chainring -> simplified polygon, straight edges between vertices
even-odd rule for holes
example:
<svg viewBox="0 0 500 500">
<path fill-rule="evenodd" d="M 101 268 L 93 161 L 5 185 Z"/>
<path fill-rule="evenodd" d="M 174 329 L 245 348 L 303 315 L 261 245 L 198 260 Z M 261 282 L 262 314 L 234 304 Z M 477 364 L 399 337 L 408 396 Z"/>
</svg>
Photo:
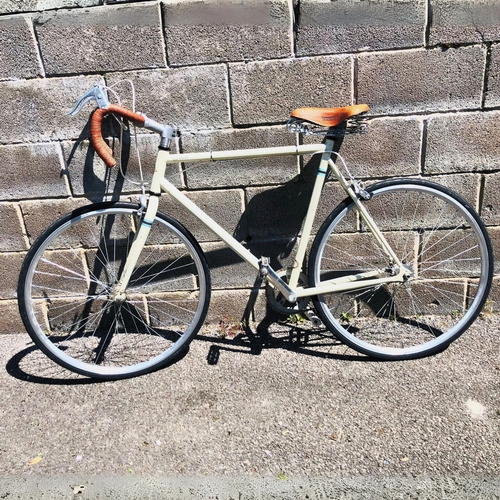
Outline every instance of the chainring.
<svg viewBox="0 0 500 500">
<path fill-rule="evenodd" d="M 310 300 L 310 297 L 301 297 L 294 303 L 289 302 L 280 291 L 275 288 L 268 282 L 266 284 L 266 296 L 268 304 L 276 311 L 282 314 L 288 315 L 302 312 L 306 310 Z M 276 274 L 287 283 L 288 283 L 292 269 L 281 269 L 276 272 Z M 307 276 L 302 273 L 300 275 L 298 284 L 301 286 L 307 286 Z"/>
</svg>

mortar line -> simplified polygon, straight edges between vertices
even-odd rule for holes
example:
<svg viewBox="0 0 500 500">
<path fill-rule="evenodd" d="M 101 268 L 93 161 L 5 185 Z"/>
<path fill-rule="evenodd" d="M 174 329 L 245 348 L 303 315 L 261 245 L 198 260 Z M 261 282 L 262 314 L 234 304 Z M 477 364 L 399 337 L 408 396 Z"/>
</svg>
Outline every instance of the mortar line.
<svg viewBox="0 0 500 500">
<path fill-rule="evenodd" d="M 187 190 L 191 191 L 188 184 L 187 173 L 187 168 L 185 168 L 183 162 L 178 162 L 181 180 L 181 189 Z M 178 134 L 175 139 L 177 149 L 181 155 L 184 151 L 183 145 L 182 134 Z"/>
<path fill-rule="evenodd" d="M 486 100 L 488 88 L 488 80 L 489 72 L 491 61 L 491 42 L 484 44 L 485 50 L 484 65 L 482 86 L 481 93 L 481 99 L 480 110 L 484 111 L 486 106 Z"/>
<path fill-rule="evenodd" d="M 425 21 L 423 39 L 423 44 L 424 48 L 429 48 L 430 46 L 430 32 L 432 21 L 432 13 L 430 3 L 431 0 L 426 0 L 425 7 Z"/>
<path fill-rule="evenodd" d="M 62 144 L 60 141 L 54 143 L 55 144 L 61 168 L 61 175 L 63 176 L 65 184 L 68 197 L 73 197 L 73 192 L 71 184 L 69 177 L 69 171 L 68 166 L 65 160 Z"/>
<path fill-rule="evenodd" d="M 300 15 L 300 0 L 297 0 L 297 3 L 294 9 L 293 0 L 288 0 L 288 4 L 290 17 L 290 36 L 291 50 L 292 58 L 296 58 L 297 54 L 297 39 L 298 23 L 299 15 L 296 16 L 296 12 Z"/>
<path fill-rule="evenodd" d="M 358 80 L 359 62 L 358 58 L 354 55 L 352 57 L 352 73 L 351 77 L 352 93 L 352 103 L 354 104 L 358 104 Z"/>
<path fill-rule="evenodd" d="M 476 204 L 476 210 L 480 217 L 482 217 L 482 210 L 483 206 L 484 198 L 486 183 L 486 176 L 484 173 L 480 175 L 478 183 L 478 190 Z"/>
<path fill-rule="evenodd" d="M 38 37 L 34 25 L 33 20 L 31 16 L 23 16 L 27 24 L 29 29 L 35 46 L 35 50 L 39 69 L 42 78 L 46 78 L 46 72 L 41 52 Z"/>
<path fill-rule="evenodd" d="M 61 6 L 49 7 L 43 7 L 38 9 L 18 11 L 8 12 L 4 12 L 0 13 L 0 19 L 3 17 L 11 17 L 17 15 L 38 15 L 42 13 L 51 12 L 56 12 L 62 9 L 62 8 L 66 11 L 80 11 L 84 12 L 89 9 L 94 9 L 105 6 L 110 7 L 116 6 L 119 7 L 126 3 L 126 0 L 124 0 L 113 2 L 109 2 L 109 0 L 104 0 L 104 4 L 91 5 L 87 6 L 77 5 L 70 5 L 62 7 Z M 162 0 L 139 0 L 137 4 L 154 4 L 159 2 Z"/>
<path fill-rule="evenodd" d="M 31 246 L 28 235 L 21 206 L 19 202 L 13 204 L 21 227 L 21 230 L 25 244 L 26 248 L 23 250 L 28 250 Z"/>
<path fill-rule="evenodd" d="M 234 111 L 232 95 L 231 76 L 231 70 L 230 65 L 227 61 L 224 65 L 225 67 L 225 80 L 226 84 L 225 88 L 228 107 L 228 120 L 234 130 L 235 127 Z"/>
<path fill-rule="evenodd" d="M 428 126 L 428 119 L 424 118 L 422 121 L 422 131 L 420 141 L 421 139 L 420 150 L 420 175 L 425 176 L 425 165 L 427 150 Z"/>
<path fill-rule="evenodd" d="M 164 7 L 162 3 L 158 3 L 159 15 L 159 21 L 161 33 L 162 41 L 163 41 L 162 45 L 162 49 L 163 53 L 165 67 L 168 68 L 169 66 L 168 50 L 167 43 L 167 39 L 165 27 L 165 22 L 164 22 L 166 14 L 164 10 Z"/>
</svg>

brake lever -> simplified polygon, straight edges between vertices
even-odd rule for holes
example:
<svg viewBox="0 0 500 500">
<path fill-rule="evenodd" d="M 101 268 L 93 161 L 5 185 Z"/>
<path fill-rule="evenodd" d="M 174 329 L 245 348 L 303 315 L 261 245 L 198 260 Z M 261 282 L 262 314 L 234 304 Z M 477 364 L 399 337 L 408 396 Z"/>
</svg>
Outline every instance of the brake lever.
<svg viewBox="0 0 500 500">
<path fill-rule="evenodd" d="M 76 116 L 81 110 L 86 103 L 94 99 L 96 101 L 99 108 L 109 108 L 110 102 L 103 87 L 99 85 L 94 85 L 94 87 L 78 99 L 72 108 L 66 115 L 69 116 Z"/>
</svg>

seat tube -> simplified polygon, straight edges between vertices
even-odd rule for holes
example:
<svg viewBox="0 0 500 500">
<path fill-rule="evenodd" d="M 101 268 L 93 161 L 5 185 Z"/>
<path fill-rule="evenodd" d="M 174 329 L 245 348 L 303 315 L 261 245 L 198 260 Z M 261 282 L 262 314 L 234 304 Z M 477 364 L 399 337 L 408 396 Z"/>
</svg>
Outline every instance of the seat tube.
<svg viewBox="0 0 500 500">
<path fill-rule="evenodd" d="M 328 165 L 334 145 L 334 139 L 327 139 L 325 142 L 325 151 L 322 155 L 319 167 L 317 173 L 307 213 L 303 226 L 299 244 L 295 258 L 295 262 L 291 274 L 289 282 L 289 286 L 293 289 L 297 287 L 300 275 L 303 269 L 304 262 L 307 246 L 312 230 L 313 223 L 316 215 L 318 205 L 328 169 Z"/>
</svg>

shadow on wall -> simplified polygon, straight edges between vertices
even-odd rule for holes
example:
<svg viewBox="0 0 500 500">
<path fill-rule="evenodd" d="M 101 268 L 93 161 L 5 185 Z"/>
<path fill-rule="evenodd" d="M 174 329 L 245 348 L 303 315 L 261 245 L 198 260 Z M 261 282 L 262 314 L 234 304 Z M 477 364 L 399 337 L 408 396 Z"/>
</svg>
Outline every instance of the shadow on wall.
<svg viewBox="0 0 500 500">
<path fill-rule="evenodd" d="M 96 172 L 95 151 L 91 145 L 85 148 L 85 142 L 89 140 L 91 115 L 68 155 L 67 164 L 70 174 L 70 181 L 73 195 L 79 194 L 75 184 L 81 184 L 82 194 L 92 203 L 100 202 L 105 200 L 110 201 L 119 200 L 125 185 L 128 167 L 130 163 L 131 145 L 132 138 L 129 127 L 124 128 L 122 136 L 123 147 L 121 151 L 121 168 L 108 168 L 102 165 L 100 172 Z M 105 120 L 103 124 L 103 137 L 109 138 L 108 143 L 113 149 L 118 148 L 120 144 L 120 134 L 116 126 L 109 120 Z M 83 161 L 83 173 L 80 181 L 76 172 L 72 172 L 71 166 L 73 162 L 81 164 L 81 150 L 85 149 L 85 157 Z"/>
</svg>

